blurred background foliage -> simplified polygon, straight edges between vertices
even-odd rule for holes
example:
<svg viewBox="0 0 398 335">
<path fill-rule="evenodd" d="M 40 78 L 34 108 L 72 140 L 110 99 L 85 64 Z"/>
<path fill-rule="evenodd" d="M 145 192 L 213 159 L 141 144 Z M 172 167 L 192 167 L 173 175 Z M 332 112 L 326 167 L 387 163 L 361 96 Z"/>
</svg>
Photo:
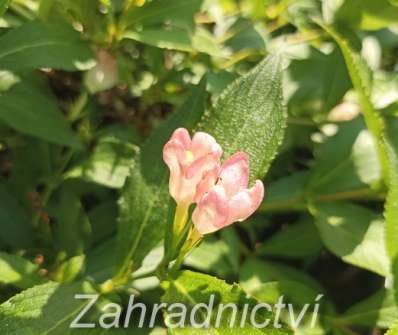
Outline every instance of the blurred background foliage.
<svg viewBox="0 0 398 335">
<path fill-rule="evenodd" d="M 0 300 L 4 301 L 19 291 L 50 279 L 66 283 L 84 275 L 104 281 L 112 272 L 118 211 L 118 197 L 140 145 L 164 119 L 185 101 L 192 87 L 205 75 L 208 104 L 214 100 L 230 82 L 250 69 L 269 53 L 282 52 L 286 58 L 283 85 L 285 102 L 289 115 L 284 144 L 266 179 L 267 196 L 257 215 L 248 222 L 237 225 L 207 239 L 186 260 L 186 267 L 215 275 L 230 282 L 239 281 L 244 289 L 261 301 L 273 302 L 280 293 L 296 304 L 313 303 L 319 293 L 324 294 L 321 320 L 316 329 L 299 328 L 295 334 L 382 334 L 398 316 L 397 306 L 393 296 L 389 261 L 384 244 L 383 207 L 387 191 L 382 181 L 382 169 L 374 141 L 361 115 L 360 98 L 353 87 L 342 52 L 327 32 L 312 19 L 320 16 L 335 28 L 365 61 L 360 71 L 372 85 L 371 101 L 390 126 L 394 138 L 398 129 L 398 2 L 394 0 L 127 0 L 0 0 L 0 283 Z M 142 300 L 151 303 L 159 294 L 159 282 L 146 279 L 133 283 L 142 293 Z M 158 249 L 147 257 L 144 267 L 149 268 L 160 257 Z M 163 164 L 160 157 L 153 157 L 153 164 Z"/>
</svg>

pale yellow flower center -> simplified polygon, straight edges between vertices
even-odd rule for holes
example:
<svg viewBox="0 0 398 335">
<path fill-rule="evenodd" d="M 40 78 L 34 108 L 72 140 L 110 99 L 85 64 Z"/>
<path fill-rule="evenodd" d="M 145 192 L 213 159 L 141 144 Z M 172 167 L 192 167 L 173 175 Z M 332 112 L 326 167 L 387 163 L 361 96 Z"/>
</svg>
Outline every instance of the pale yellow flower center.
<svg viewBox="0 0 398 335">
<path fill-rule="evenodd" d="M 192 152 L 193 151 L 188 150 L 185 152 L 187 163 L 192 163 L 194 160 L 194 156 Z"/>
</svg>

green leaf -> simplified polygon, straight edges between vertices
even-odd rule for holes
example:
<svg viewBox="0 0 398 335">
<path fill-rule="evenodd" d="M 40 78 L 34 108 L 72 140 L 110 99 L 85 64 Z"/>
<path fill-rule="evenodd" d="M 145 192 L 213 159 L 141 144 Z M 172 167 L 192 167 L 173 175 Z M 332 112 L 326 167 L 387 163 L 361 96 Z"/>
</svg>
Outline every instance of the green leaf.
<svg viewBox="0 0 398 335">
<path fill-rule="evenodd" d="M 351 84 L 344 61 L 340 51 L 336 49 L 329 54 L 325 54 L 313 48 L 311 48 L 307 57 L 303 59 L 292 60 L 284 78 L 285 95 L 288 101 L 288 108 L 291 113 L 295 115 L 305 115 L 312 111 L 324 115 L 340 102 L 344 95 L 351 86 Z"/>
<path fill-rule="evenodd" d="M 259 334 L 270 334 L 274 335 L 281 334 L 292 334 L 287 328 L 275 329 L 270 325 L 263 329 L 259 329 L 250 324 L 247 318 L 243 328 L 239 327 L 242 316 L 242 308 L 246 303 L 251 309 L 256 303 L 256 301 L 248 298 L 242 289 L 236 284 L 230 285 L 223 281 L 214 277 L 208 275 L 187 271 L 183 271 L 175 278 L 162 284 L 166 292 L 162 298 L 162 302 L 169 304 L 180 303 L 185 305 L 188 309 L 193 306 L 200 303 L 209 304 L 212 295 L 214 298 L 214 307 L 211 314 L 210 329 L 195 329 L 189 326 L 189 320 L 184 328 L 170 329 L 171 334 L 175 335 L 186 334 L 216 334 L 220 335 L 229 334 L 255 335 Z M 221 316 L 221 321 L 219 327 L 216 327 L 216 312 L 220 305 L 229 303 L 236 304 L 239 310 L 236 325 L 230 329 L 229 320 L 232 311 L 225 311 Z M 258 316 L 263 321 L 266 319 L 273 320 L 273 315 L 268 311 Z M 200 314 L 202 321 L 206 316 Z"/>
<path fill-rule="evenodd" d="M 254 258 L 249 258 L 243 265 L 240 271 L 240 280 L 244 289 L 250 291 L 261 287 L 262 284 L 270 282 L 294 281 L 295 282 L 301 283 L 319 294 L 324 292 L 324 290 L 315 279 L 314 279 L 308 274 L 293 267 L 276 262 L 264 261 Z M 294 298 L 298 298 L 295 292 L 290 291 L 285 293 Z"/>
<path fill-rule="evenodd" d="M 312 220 L 304 220 L 295 224 L 287 225 L 268 239 L 261 245 L 257 251 L 259 255 L 270 256 L 274 256 L 286 258 L 304 258 L 317 256 L 322 248 L 322 242 L 316 227 Z M 300 243 L 297 243 L 297 239 L 300 239 Z"/>
<path fill-rule="evenodd" d="M 19 27 L 12 30 L 6 34 L 0 37 L 0 44 L 2 47 L 0 53 L 0 69 L 17 70 L 29 70 L 39 68 L 50 68 L 66 70 L 85 70 L 91 67 L 95 64 L 92 53 L 88 44 L 81 39 L 80 34 L 71 27 L 61 22 L 55 23 L 46 23 L 35 21 L 26 23 Z"/>
<path fill-rule="evenodd" d="M 346 25 L 365 30 L 376 30 L 384 28 L 397 23 L 398 8 L 391 4 L 390 0 L 346 0 L 336 13 L 335 21 L 340 24 Z"/>
<path fill-rule="evenodd" d="M 214 273 L 223 278 L 237 273 L 238 271 L 240 254 L 239 253 L 239 240 L 235 240 L 240 237 L 235 236 L 233 231 L 227 232 L 230 230 L 224 230 L 220 233 L 224 234 L 225 239 L 217 239 L 210 237 L 205 240 L 195 249 L 189 255 L 185 261 L 185 265 L 200 271 Z"/>
<path fill-rule="evenodd" d="M 317 226 L 324 243 L 331 252 L 346 262 L 374 272 L 383 276 L 388 276 L 390 272 L 390 263 L 386 252 L 384 235 L 385 233 L 384 222 L 370 210 L 362 207 L 345 203 L 319 204 L 311 208 Z"/>
<path fill-rule="evenodd" d="M 130 143 L 123 142 L 112 136 L 102 136 L 98 141 L 91 155 L 89 156 L 85 155 L 83 161 L 74 166 L 66 175 L 67 178 L 81 178 L 112 188 L 122 188 L 129 173 L 130 167 L 133 163 L 136 152 L 136 147 Z"/>
<path fill-rule="evenodd" d="M 48 211 L 51 217 L 55 220 L 54 237 L 57 249 L 65 252 L 69 256 L 76 256 L 84 253 L 87 246 L 89 237 L 91 233 L 91 225 L 81 205 L 79 197 L 71 190 L 66 186 L 62 188 L 53 196 L 49 205 Z"/>
<path fill-rule="evenodd" d="M 29 79 L 14 85 L 10 90 L 0 94 L 0 119 L 9 126 L 22 133 L 34 136 L 53 143 L 78 148 L 82 147 L 80 141 L 70 128 L 60 110 L 54 98 L 48 90 L 44 83 L 35 78 Z"/>
<path fill-rule="evenodd" d="M 398 318 L 397 320 L 387 333 L 384 335 L 398 335 Z"/>
<path fill-rule="evenodd" d="M 56 270 L 53 274 L 52 279 L 58 282 L 69 283 L 76 279 L 76 278 L 82 271 L 84 267 L 85 263 L 85 255 L 79 255 L 70 258 L 61 264 Z"/>
<path fill-rule="evenodd" d="M 34 232 L 29 218 L 22 205 L 13 195 L 2 181 L 0 184 L 0 238 L 4 244 L 16 247 L 30 247 L 34 245 Z"/>
<path fill-rule="evenodd" d="M 157 129 L 154 133 L 143 145 L 133 164 L 130 174 L 122 191 L 120 201 L 120 212 L 118 234 L 118 245 L 117 258 L 119 262 L 117 266 L 118 276 L 123 276 L 132 269 L 137 269 L 144 258 L 164 237 L 166 225 L 169 199 L 168 188 L 168 170 L 161 160 L 163 147 L 174 130 L 179 127 L 184 127 L 191 129 L 198 123 L 204 111 L 206 82 L 203 80 L 193 91 L 191 96 L 178 112 L 173 115 Z"/>
<path fill-rule="evenodd" d="M 151 26 L 160 25 L 167 21 L 169 25 L 184 28 L 192 29 L 194 24 L 193 18 L 195 13 L 199 11 L 203 0 L 193 0 L 189 1 L 181 0 L 169 0 L 166 7 L 163 0 L 154 0 L 147 3 L 141 7 L 136 7 L 132 6 L 127 15 L 126 23 L 130 26 L 132 25 Z"/>
<path fill-rule="evenodd" d="M 358 54 L 354 52 L 347 40 L 331 28 L 319 23 L 336 41 L 339 45 L 344 55 L 355 90 L 359 96 L 359 100 L 368 128 L 372 134 L 376 143 L 378 144 L 378 154 L 382 169 L 384 179 L 389 189 L 386 205 L 385 215 L 386 219 L 386 235 L 388 251 L 391 259 L 392 271 L 395 278 L 398 278 L 398 249 L 396 246 L 396 239 L 398 236 L 397 222 L 398 204 L 396 199 L 398 199 L 398 167 L 397 145 L 394 136 L 388 127 L 392 126 L 385 122 L 374 108 L 371 101 L 371 88 L 369 84 L 369 69 L 363 65 L 363 60 Z M 395 279 L 396 300 L 398 301 L 398 280 Z M 369 0 L 365 2 L 369 5 Z"/>
<path fill-rule="evenodd" d="M 385 208 L 386 230 L 387 249 L 392 263 L 392 270 L 394 278 L 395 294 L 396 300 L 398 303 L 398 243 L 397 245 L 398 237 L 398 135 L 398 118 L 390 118 L 388 123 L 388 135 L 391 142 L 389 146 L 389 156 L 391 163 L 389 191 L 386 202 Z"/>
<path fill-rule="evenodd" d="M 263 203 L 260 208 L 262 212 L 284 210 L 288 208 L 292 210 L 296 209 L 305 208 L 305 190 L 309 180 L 310 172 L 306 171 L 299 171 L 271 182 L 270 183 L 267 188 L 267 193 Z"/>
<path fill-rule="evenodd" d="M 24 258 L 19 256 L 0 252 L 0 283 L 5 284 L 11 284 L 23 289 L 29 288 L 42 282 L 42 278 L 38 274 L 39 269 L 37 265 L 32 263 Z"/>
<path fill-rule="evenodd" d="M 398 318 L 398 311 L 395 303 L 393 291 L 382 289 L 370 297 L 356 304 L 348 309 L 342 316 L 338 318 L 338 322 L 348 325 L 355 325 L 372 327 L 376 326 L 385 329 L 390 327 L 394 321 L 394 320 Z"/>
<path fill-rule="evenodd" d="M 10 0 L 0 0 L 0 18 L 2 17 L 7 10 L 8 6 L 10 2 Z"/>
<path fill-rule="evenodd" d="M 371 84 L 371 75 L 368 67 L 361 55 L 354 51 L 350 44 L 349 40 L 346 39 L 331 27 L 325 25 L 318 21 L 317 22 L 338 44 L 343 54 L 348 70 L 352 82 L 355 90 L 358 95 L 360 105 L 368 128 L 374 139 L 374 143 L 376 143 L 378 155 L 381 166 L 383 178 L 387 182 L 389 181 L 390 167 L 390 163 L 389 159 L 385 133 L 385 124 L 383 119 L 379 113 L 375 110 L 371 100 L 371 93 L 372 89 Z"/>
<path fill-rule="evenodd" d="M 264 60 L 248 73 L 230 84 L 217 100 L 212 111 L 206 114 L 200 125 L 200 129 L 214 136 L 223 149 L 225 158 L 238 151 L 247 152 L 250 156 L 250 166 L 251 180 L 264 177 L 283 139 L 287 115 L 283 105 L 282 92 L 282 57 L 278 55 L 271 55 Z"/>
<path fill-rule="evenodd" d="M 377 153 L 377 147 L 372 136 L 366 127 L 362 119 L 360 118 L 338 125 L 338 130 L 336 135 L 328 139 L 317 148 L 315 165 L 312 168 L 312 175 L 307 186 L 308 190 L 315 196 L 365 190 L 371 187 L 377 187 L 382 181 L 380 164 Z"/>
<path fill-rule="evenodd" d="M 75 294 L 96 294 L 90 284 L 79 282 L 72 285 L 62 286 L 53 282 L 48 283 L 30 288 L 15 296 L 0 306 L 0 331 L 2 334 L 15 335 L 46 335 L 71 334 L 72 330 L 70 326 L 71 321 L 75 318 L 81 309 L 88 303 L 88 299 L 75 299 Z"/>
<path fill-rule="evenodd" d="M 188 31 L 181 29 L 177 28 L 169 29 L 147 29 L 140 31 L 128 31 L 124 34 L 124 38 L 127 38 L 164 49 L 178 50 L 191 52 L 195 50 L 192 45 L 191 37 Z"/>
</svg>

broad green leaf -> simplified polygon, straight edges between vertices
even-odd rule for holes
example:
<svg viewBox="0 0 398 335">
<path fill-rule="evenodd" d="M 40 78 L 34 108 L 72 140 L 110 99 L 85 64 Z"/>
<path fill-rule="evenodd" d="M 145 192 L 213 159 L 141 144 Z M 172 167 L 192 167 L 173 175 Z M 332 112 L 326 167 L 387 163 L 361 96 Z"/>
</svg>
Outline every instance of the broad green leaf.
<svg viewBox="0 0 398 335">
<path fill-rule="evenodd" d="M 24 134 L 30 135 L 53 143 L 77 148 L 81 147 L 80 141 L 70 128 L 61 112 L 54 98 L 48 90 L 44 83 L 35 78 L 30 80 L 30 78 L 15 85 L 7 91 L 0 94 L 0 120 L 12 128 Z"/>
<path fill-rule="evenodd" d="M 133 144 L 124 142 L 112 136 L 102 136 L 98 141 L 90 156 L 85 155 L 82 161 L 72 168 L 66 175 L 67 178 L 81 178 L 112 188 L 122 188 L 129 173 L 130 167 L 133 163 L 136 152 L 136 148 Z"/>
<path fill-rule="evenodd" d="M 255 27 L 251 21 L 243 18 L 239 18 L 231 27 L 227 34 L 232 36 L 225 42 L 226 46 L 230 48 L 235 52 L 238 52 L 242 50 L 254 52 L 254 51 L 261 52 L 265 51 L 265 41 L 262 35 L 257 31 Z"/>
<path fill-rule="evenodd" d="M 398 250 L 396 242 L 396 237 L 398 236 L 397 221 L 398 206 L 397 202 L 398 194 L 398 170 L 397 172 L 398 159 L 396 147 L 392 133 L 387 127 L 389 123 L 386 124 L 379 114 L 374 108 L 371 101 L 371 88 L 369 82 L 369 73 L 368 68 L 363 66 L 363 61 L 358 54 L 354 52 L 347 40 L 331 28 L 320 24 L 336 41 L 339 45 L 345 58 L 354 87 L 359 97 L 359 101 L 368 127 L 378 145 L 378 155 L 381 163 L 384 180 L 389 188 L 389 193 L 387 198 L 385 215 L 386 219 L 386 234 L 388 251 L 391 259 L 392 269 L 394 277 L 398 277 L 398 259 L 397 261 Z M 398 300 L 398 281 L 395 279 L 396 291 L 396 300 Z M 365 4 L 369 4 L 368 0 Z"/>
<path fill-rule="evenodd" d="M 323 203 L 311 208 L 317 226 L 324 243 L 331 252 L 346 262 L 374 272 L 382 276 L 388 276 L 390 272 L 390 263 L 386 252 L 384 235 L 385 233 L 384 222 L 370 210 L 359 206 L 345 203 Z"/>
<path fill-rule="evenodd" d="M 8 254 L 0 251 L 0 283 L 5 284 L 11 284 L 23 289 L 29 288 L 42 282 L 42 278 L 38 274 L 39 269 L 37 265 L 32 263 L 26 259 L 17 255 Z"/>
<path fill-rule="evenodd" d="M 385 329 L 390 327 L 394 321 L 394 320 L 398 318 L 398 310 L 394 298 L 393 292 L 382 289 L 370 297 L 356 304 L 348 309 L 338 320 L 340 322 L 347 325 L 355 325 L 372 327 L 376 326 Z"/>
<path fill-rule="evenodd" d="M 377 153 L 377 147 L 372 136 L 367 129 L 362 119 L 358 119 L 338 125 L 337 134 L 329 139 L 318 147 L 316 151 L 316 160 L 312 170 L 312 175 L 306 188 L 315 196 L 340 193 L 361 191 L 370 187 L 376 187 L 380 184 L 382 179 L 380 165 Z"/>
<path fill-rule="evenodd" d="M 295 224 L 287 225 L 281 228 L 282 229 L 273 235 L 262 244 L 257 251 L 259 255 L 268 256 L 274 256 L 286 258 L 297 258 L 304 259 L 317 256 L 322 248 L 322 242 L 316 227 L 312 220 L 304 220 Z M 296 243 L 298 238 L 301 243 Z"/>
<path fill-rule="evenodd" d="M 151 26 L 161 25 L 167 21 L 172 26 L 188 29 L 192 29 L 194 24 L 193 19 L 195 13 L 199 11 L 203 0 L 193 0 L 189 1 L 181 0 L 169 0 L 166 7 L 162 0 L 154 0 L 152 1 L 147 1 L 145 5 L 141 7 L 132 6 L 127 15 L 126 23 L 130 26 L 138 25 L 146 27 Z"/>
<path fill-rule="evenodd" d="M 86 249 L 91 232 L 91 226 L 86 214 L 83 209 L 79 197 L 71 190 L 65 186 L 58 191 L 52 198 L 49 204 L 48 212 L 53 219 L 55 219 L 56 225 L 53 233 L 56 244 L 55 245 L 57 249 L 66 253 L 70 257 L 82 254 Z"/>
<path fill-rule="evenodd" d="M 288 68 L 284 77 L 284 94 L 288 102 L 288 110 L 294 115 L 305 115 L 317 113 L 313 116 L 319 116 L 324 118 L 329 111 L 338 104 L 351 86 L 350 79 L 342 56 L 340 50 L 336 49 L 329 54 L 325 54 L 313 48 L 311 48 L 307 57 L 303 59 L 292 60 Z"/>
<path fill-rule="evenodd" d="M 2 181 L 0 184 L 0 238 L 4 244 L 16 247 L 30 247 L 34 245 L 34 234 L 32 225 L 28 216 L 18 199 L 14 196 Z"/>
<path fill-rule="evenodd" d="M 346 0 L 336 13 L 335 21 L 340 24 L 346 25 L 365 30 L 376 30 L 388 27 L 388 26 L 397 24 L 398 8 L 392 4 L 389 0 Z"/>
<path fill-rule="evenodd" d="M 225 278 L 238 272 L 240 254 L 239 249 L 239 237 L 235 236 L 233 231 L 227 232 L 230 230 L 223 230 L 222 232 L 224 239 L 207 238 L 195 249 L 189 255 L 185 261 L 185 265 L 203 272 L 213 273 L 220 277 Z"/>
<path fill-rule="evenodd" d="M 132 166 L 130 174 L 122 191 L 120 201 L 120 211 L 117 250 L 118 267 L 117 276 L 123 276 L 132 269 L 137 269 L 144 258 L 164 237 L 169 200 L 168 187 L 168 171 L 162 160 L 162 149 L 174 130 L 179 127 L 193 128 L 200 119 L 203 113 L 206 93 L 205 89 L 206 85 L 203 80 L 193 91 L 191 96 L 178 112 L 173 115 L 164 123 L 157 130 L 143 145 Z"/>
<path fill-rule="evenodd" d="M 117 206 L 116 201 L 112 200 L 104 202 L 93 208 L 87 213 L 87 215 L 92 227 L 92 234 L 91 240 L 92 244 L 96 244 L 102 242 L 107 239 L 115 233 L 117 225 L 117 220 L 118 210 Z"/>
<path fill-rule="evenodd" d="M 225 159 L 237 151 L 247 152 L 250 156 L 250 166 L 251 180 L 264 177 L 283 139 L 286 122 L 286 112 L 283 105 L 282 90 L 282 55 L 271 55 L 249 72 L 229 85 L 217 100 L 212 110 L 206 114 L 201 123 L 199 128 L 214 136 L 223 149 Z"/>
<path fill-rule="evenodd" d="M 259 210 L 264 212 L 271 211 L 282 211 L 288 208 L 291 210 L 305 208 L 305 196 L 306 186 L 309 180 L 310 172 L 306 171 L 299 171 L 271 182 L 267 187 L 267 193 L 263 203 Z"/>
<path fill-rule="evenodd" d="M 19 27 L 12 30 L 6 34 L 0 37 L 0 43 L 1 47 L 0 56 L 0 69 L 17 70 L 19 71 L 40 68 L 52 68 L 66 70 L 84 70 L 94 66 L 94 62 L 92 53 L 88 44 L 82 40 L 80 34 L 71 27 L 62 23 L 46 23 L 36 21 L 27 23 Z"/>
<path fill-rule="evenodd" d="M 75 294 L 95 294 L 91 284 L 79 282 L 72 285 L 63 286 L 53 282 L 49 282 L 26 290 L 0 305 L 0 333 L 10 335 L 46 335 L 73 334 L 70 324 L 80 311 L 89 301 L 86 299 L 75 299 Z"/>
<path fill-rule="evenodd" d="M 249 258 L 243 265 L 240 271 L 240 281 L 243 288 L 248 291 L 255 291 L 262 287 L 263 283 L 276 282 L 286 282 L 291 281 L 299 283 L 306 286 L 314 292 L 320 294 L 324 292 L 324 290 L 315 279 L 306 273 L 290 266 L 275 262 L 264 261 L 254 258 Z M 287 291 L 284 293 L 294 299 L 299 299 L 298 292 L 291 291 Z"/>
<path fill-rule="evenodd" d="M 188 310 L 196 304 L 203 303 L 208 305 L 212 296 L 214 299 L 214 306 L 211 314 L 210 329 L 195 329 L 191 327 L 188 319 L 184 328 L 170 329 L 171 334 L 175 335 L 186 334 L 215 334 L 219 335 L 230 334 L 252 335 L 269 334 L 275 335 L 280 334 L 292 334 L 289 330 L 284 327 L 280 329 L 273 328 L 271 323 L 267 328 L 259 329 L 250 324 L 250 322 L 247 318 L 243 327 L 239 327 L 243 316 L 242 309 L 246 303 L 251 309 L 256 303 L 256 301 L 248 298 L 242 289 L 237 284 L 230 285 L 223 281 L 214 277 L 208 275 L 187 271 L 182 271 L 177 277 L 163 283 L 163 286 L 166 292 L 162 298 L 162 302 L 169 304 L 180 303 L 185 305 Z M 217 311 L 221 304 L 236 304 L 238 311 L 235 324 L 232 328 L 230 327 L 231 309 L 227 310 L 220 314 L 220 323 L 218 328 L 216 323 Z M 258 322 L 268 319 L 272 324 L 273 314 L 267 311 L 258 315 Z M 206 317 L 203 313 L 198 313 L 197 322 L 203 321 Z"/>
</svg>

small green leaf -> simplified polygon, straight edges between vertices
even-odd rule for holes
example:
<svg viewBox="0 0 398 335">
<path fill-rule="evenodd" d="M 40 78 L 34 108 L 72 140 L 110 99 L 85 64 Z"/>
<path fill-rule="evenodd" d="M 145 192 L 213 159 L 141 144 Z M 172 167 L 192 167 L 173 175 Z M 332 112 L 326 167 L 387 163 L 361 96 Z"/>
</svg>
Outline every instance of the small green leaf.
<svg viewBox="0 0 398 335">
<path fill-rule="evenodd" d="M 71 257 L 71 258 L 63 262 L 57 269 L 54 273 L 52 279 L 58 282 L 67 283 L 69 283 L 73 281 L 82 271 L 84 267 L 85 263 L 85 255 L 79 255 L 77 256 Z"/>
<path fill-rule="evenodd" d="M 192 46 L 191 36 L 188 31 L 181 29 L 176 28 L 172 29 L 162 29 L 147 29 L 140 31 L 128 31 L 124 34 L 124 38 L 132 39 L 133 40 L 164 49 L 178 50 L 191 52 L 195 50 Z"/>
<path fill-rule="evenodd" d="M 39 269 L 37 265 L 32 263 L 24 258 L 19 256 L 0 252 L 0 283 L 5 284 L 11 284 L 23 289 L 29 288 L 42 282 L 42 278 L 38 274 Z"/>
<path fill-rule="evenodd" d="M 263 61 L 248 73 L 230 84 L 217 100 L 212 111 L 206 114 L 200 125 L 200 129 L 214 136 L 223 149 L 225 158 L 240 150 L 246 152 L 250 155 L 250 164 L 251 180 L 264 177 L 282 142 L 286 125 L 286 111 L 283 105 L 282 90 L 282 57 L 278 55 L 271 55 Z"/>
<path fill-rule="evenodd" d="M 9 126 L 22 133 L 34 136 L 53 143 L 77 148 L 81 148 L 81 142 L 70 128 L 60 110 L 55 100 L 43 82 L 34 77 L 25 80 L 15 85 L 10 89 L 4 93 L 0 93 L 0 119 Z"/>
<path fill-rule="evenodd" d="M 237 285 L 230 285 L 223 281 L 214 277 L 208 275 L 187 271 L 182 271 L 177 277 L 170 280 L 170 282 L 164 282 L 163 286 L 166 291 L 161 301 L 170 305 L 176 303 L 184 304 L 188 310 L 195 305 L 201 303 L 208 304 L 212 296 L 214 299 L 214 306 L 211 314 L 210 329 L 195 329 L 189 326 L 189 319 L 183 328 L 170 329 L 171 334 L 175 335 L 186 334 L 217 334 L 221 335 L 228 334 L 244 334 L 251 335 L 270 334 L 275 335 L 292 334 L 285 326 L 279 329 L 271 327 L 273 316 L 270 312 L 259 313 L 258 317 L 263 321 L 266 319 L 270 320 L 270 325 L 263 329 L 259 329 L 251 325 L 248 317 L 243 327 L 239 327 L 242 317 L 242 308 L 246 303 L 251 309 L 256 303 L 256 301 L 248 298 L 242 289 Z M 236 304 L 238 310 L 238 314 L 235 326 L 231 328 L 229 319 L 232 312 L 227 310 L 222 314 L 216 312 L 221 304 L 231 304 Z M 220 325 L 216 324 L 217 314 L 220 314 Z M 202 313 L 200 315 L 202 319 L 206 318 Z M 197 321 L 200 322 L 198 314 Z"/>
<path fill-rule="evenodd" d="M 80 34 L 71 27 L 63 23 L 46 23 L 35 21 L 26 23 L 19 27 L 12 30 L 6 34 L 0 37 L 0 44 L 2 47 L 0 53 L 0 69 L 17 70 L 27 70 L 45 67 L 72 71 L 73 70 L 85 70 L 95 65 L 92 53 L 88 44 L 81 39 Z"/>
<path fill-rule="evenodd" d="M 386 252 L 384 234 L 385 234 L 384 223 L 378 216 L 368 209 L 354 205 L 343 203 L 333 203 L 328 204 L 319 204 L 311 208 L 315 221 L 325 245 L 331 252 L 346 262 L 372 271 L 383 276 L 388 276 L 390 273 L 390 263 Z"/>
<path fill-rule="evenodd" d="M 394 298 L 393 292 L 382 289 L 370 297 L 356 304 L 348 309 L 338 320 L 340 322 L 347 325 L 353 325 L 373 327 L 377 326 L 384 329 L 389 328 L 398 316 L 398 310 Z"/>
</svg>

